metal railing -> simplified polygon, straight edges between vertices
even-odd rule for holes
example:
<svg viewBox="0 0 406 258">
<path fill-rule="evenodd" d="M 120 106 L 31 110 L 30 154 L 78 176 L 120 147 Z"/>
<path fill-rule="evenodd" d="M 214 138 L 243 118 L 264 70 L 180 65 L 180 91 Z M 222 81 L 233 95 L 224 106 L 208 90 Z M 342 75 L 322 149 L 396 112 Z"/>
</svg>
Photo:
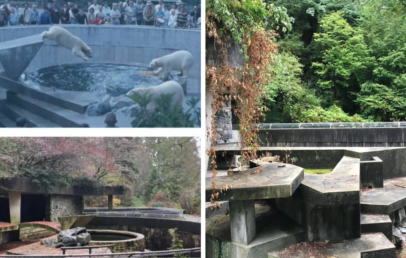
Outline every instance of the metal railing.
<svg viewBox="0 0 406 258">
<path fill-rule="evenodd" d="M 398 122 L 367 122 L 363 123 L 359 122 L 343 122 L 321 123 L 265 123 L 257 124 L 257 127 L 264 130 L 275 129 L 300 129 L 315 128 L 313 129 L 322 128 L 330 129 L 335 128 L 399 128 L 406 127 L 406 121 L 402 121 Z M 233 124 L 233 130 L 238 130 L 239 124 Z"/>
<path fill-rule="evenodd" d="M 138 252 L 126 253 L 104 254 L 78 254 L 56 255 L 48 255 L 44 254 L 40 255 L 0 255 L 0 258 L 30 258 L 34 257 L 51 258 L 67 257 L 74 258 L 94 257 L 103 258 L 129 258 L 152 257 L 173 257 L 177 254 L 188 255 L 188 257 L 200 257 L 201 253 L 201 247 L 196 248 L 182 249 L 175 250 L 155 251 L 146 252 L 142 253 Z"/>
</svg>

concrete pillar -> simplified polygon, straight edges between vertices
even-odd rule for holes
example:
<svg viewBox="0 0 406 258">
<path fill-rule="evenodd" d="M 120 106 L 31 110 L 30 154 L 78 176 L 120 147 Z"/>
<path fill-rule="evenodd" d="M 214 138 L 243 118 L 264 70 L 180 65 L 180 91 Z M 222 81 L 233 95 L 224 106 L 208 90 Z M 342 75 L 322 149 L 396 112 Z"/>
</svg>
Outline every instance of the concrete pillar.
<svg viewBox="0 0 406 258">
<path fill-rule="evenodd" d="M 9 202 L 10 218 L 10 222 L 13 224 L 20 224 L 21 222 L 21 193 L 19 192 L 9 192 Z"/>
<path fill-rule="evenodd" d="M 108 210 L 111 211 L 113 210 L 113 195 L 108 195 Z"/>
<path fill-rule="evenodd" d="M 242 243 L 240 244 L 248 245 L 254 238 L 256 233 L 255 218 L 255 209 L 254 200 L 246 200 L 242 201 L 229 201 L 230 222 L 231 232 L 231 238 L 233 242 Z"/>
</svg>

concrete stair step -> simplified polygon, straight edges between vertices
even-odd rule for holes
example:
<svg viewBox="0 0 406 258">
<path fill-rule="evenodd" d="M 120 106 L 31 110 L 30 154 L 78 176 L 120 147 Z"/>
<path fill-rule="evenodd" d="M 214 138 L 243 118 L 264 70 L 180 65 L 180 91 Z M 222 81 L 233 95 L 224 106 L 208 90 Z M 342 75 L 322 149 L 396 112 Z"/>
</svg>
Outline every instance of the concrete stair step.
<svg viewBox="0 0 406 258">
<path fill-rule="evenodd" d="M 74 91 L 56 90 L 47 87 L 43 87 L 39 90 L 29 87 L 25 85 L 20 82 L 11 80 L 3 76 L 0 76 L 0 87 L 4 89 L 13 93 L 28 96 L 35 99 L 58 106 L 62 108 L 70 110 L 79 113 L 84 114 L 88 105 L 98 99 L 97 93 L 93 92 L 80 92 Z"/>
<path fill-rule="evenodd" d="M 389 216 L 388 215 L 374 214 L 361 214 L 361 233 L 375 233 L 380 232 L 384 234 L 391 242 L 392 239 L 392 222 Z"/>
<path fill-rule="evenodd" d="M 91 127 L 105 127 L 104 120 L 106 116 L 89 116 L 85 114 L 81 114 L 58 106 L 35 99 L 25 95 L 15 94 L 11 92 L 7 92 L 7 102 L 11 103 L 24 109 L 29 110 L 33 113 L 62 127 L 81 127 L 81 124 L 86 123 Z M 122 127 L 131 127 L 131 120 L 122 113 L 116 113 L 117 121 L 118 121 L 117 126 Z"/>
<path fill-rule="evenodd" d="M 60 126 L 33 113 L 16 105 L 15 105 L 4 100 L 0 100 L 0 108 L 2 112 L 9 120 L 14 121 L 19 117 L 21 117 L 26 118 L 28 122 L 28 126 L 33 127 L 60 127 Z M 8 122 L 8 126 L 11 127 L 16 127 L 15 122 L 12 124 Z"/>
<path fill-rule="evenodd" d="M 70 110 L 67 110 L 58 106 L 51 104 L 26 96 L 22 95 L 18 95 L 11 92 L 7 92 L 7 103 L 9 103 L 19 107 L 22 109 L 28 110 L 32 113 L 56 124 L 63 127 L 78 127 L 81 125 L 71 118 L 82 116 L 80 114 Z"/>
<path fill-rule="evenodd" d="M 268 258 L 279 258 L 283 257 L 300 258 L 308 257 L 312 256 L 317 257 L 330 257 L 343 258 L 366 257 L 375 257 L 396 258 L 396 247 L 381 233 L 373 233 L 371 234 L 362 234 L 360 238 L 346 240 L 334 243 L 326 243 L 323 247 L 325 248 L 318 250 L 320 254 L 315 255 L 315 251 L 312 247 L 318 242 L 301 244 L 304 246 L 295 247 L 295 251 L 292 253 L 287 250 L 275 251 L 268 253 Z M 309 252 L 305 252 L 307 248 Z"/>
<path fill-rule="evenodd" d="M 387 215 L 406 206 L 406 177 L 401 177 L 399 178 L 388 179 L 384 181 L 384 188 L 375 188 L 361 191 L 360 195 L 361 199 L 361 213 L 378 214 L 382 214 Z"/>
<path fill-rule="evenodd" d="M 0 127 L 16 127 L 16 125 L 14 121 L 9 118 L 4 114 L 0 112 Z M 1 111 L 1 106 L 0 109 Z"/>
</svg>

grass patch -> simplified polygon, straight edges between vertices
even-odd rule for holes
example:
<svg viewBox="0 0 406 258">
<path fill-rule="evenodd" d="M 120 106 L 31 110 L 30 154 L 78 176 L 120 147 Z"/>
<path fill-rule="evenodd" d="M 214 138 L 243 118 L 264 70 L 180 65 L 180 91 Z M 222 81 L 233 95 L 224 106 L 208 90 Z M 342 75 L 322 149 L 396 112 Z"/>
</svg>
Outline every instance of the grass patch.
<svg viewBox="0 0 406 258">
<path fill-rule="evenodd" d="M 332 170 L 335 168 L 304 168 L 304 173 L 309 174 L 326 174 L 332 172 Z"/>
</svg>

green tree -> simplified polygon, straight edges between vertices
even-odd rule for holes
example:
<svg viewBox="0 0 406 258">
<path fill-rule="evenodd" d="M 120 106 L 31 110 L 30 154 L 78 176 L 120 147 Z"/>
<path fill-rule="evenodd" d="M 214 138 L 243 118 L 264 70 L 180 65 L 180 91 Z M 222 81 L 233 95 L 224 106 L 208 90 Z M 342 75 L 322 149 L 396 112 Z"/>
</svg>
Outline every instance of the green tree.
<svg viewBox="0 0 406 258">
<path fill-rule="evenodd" d="M 363 16 L 361 25 L 365 36 L 366 42 L 371 50 L 372 55 L 376 58 L 377 64 L 369 80 L 362 84 L 356 100 L 361 106 L 362 115 L 376 121 L 391 121 L 404 120 L 406 117 L 405 109 L 406 105 L 406 96 L 405 92 L 406 82 L 406 20 L 404 19 L 406 12 L 405 1 L 396 0 L 392 1 L 384 0 L 371 0 L 366 3 L 363 12 Z"/>
<path fill-rule="evenodd" d="M 315 48 L 320 50 L 321 56 L 321 60 L 312 63 L 312 67 L 318 76 L 317 84 L 326 93 L 331 94 L 331 100 L 326 104 L 330 105 L 334 104 L 334 100 L 338 100 L 339 104 L 342 104 L 345 97 L 342 93 L 349 94 L 344 89 L 349 87 L 353 76 L 358 84 L 364 82 L 369 68 L 373 65 L 374 60 L 370 55 L 368 48 L 364 41 L 362 31 L 357 28 L 352 28 L 343 17 L 342 11 L 326 15 L 321 21 L 320 28 L 320 33 L 315 33 L 314 38 Z"/>
</svg>

